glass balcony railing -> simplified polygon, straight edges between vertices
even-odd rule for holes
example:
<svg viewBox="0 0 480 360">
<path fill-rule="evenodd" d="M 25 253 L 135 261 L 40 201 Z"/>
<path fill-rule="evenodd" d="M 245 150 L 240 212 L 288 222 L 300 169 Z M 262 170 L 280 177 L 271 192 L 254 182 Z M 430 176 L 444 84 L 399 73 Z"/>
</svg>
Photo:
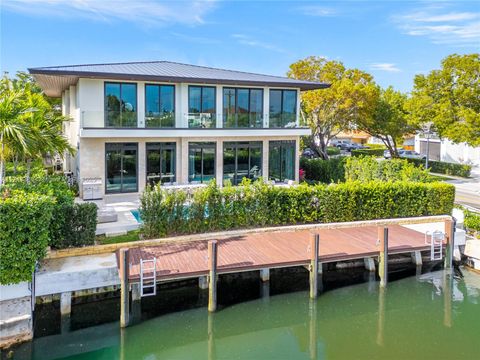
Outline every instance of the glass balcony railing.
<svg viewBox="0 0 480 360">
<path fill-rule="evenodd" d="M 188 128 L 216 128 L 216 114 L 214 113 L 190 113 L 187 115 L 188 121 Z"/>
<path fill-rule="evenodd" d="M 233 114 L 227 114 L 223 115 L 223 128 L 263 128 L 263 114 L 241 113 L 235 113 Z"/>
<path fill-rule="evenodd" d="M 128 112 L 108 111 L 82 111 L 81 114 L 81 120 L 80 118 L 82 128 L 133 128 L 137 127 L 138 120 L 138 113 L 133 111 Z"/>
<path fill-rule="evenodd" d="M 269 127 L 272 128 L 293 128 L 298 127 L 296 120 L 296 114 L 288 113 L 270 113 L 269 120 Z"/>
<path fill-rule="evenodd" d="M 175 115 L 174 111 L 169 113 L 157 113 L 155 114 L 149 113 L 145 115 L 145 127 L 148 128 L 175 128 Z"/>
</svg>

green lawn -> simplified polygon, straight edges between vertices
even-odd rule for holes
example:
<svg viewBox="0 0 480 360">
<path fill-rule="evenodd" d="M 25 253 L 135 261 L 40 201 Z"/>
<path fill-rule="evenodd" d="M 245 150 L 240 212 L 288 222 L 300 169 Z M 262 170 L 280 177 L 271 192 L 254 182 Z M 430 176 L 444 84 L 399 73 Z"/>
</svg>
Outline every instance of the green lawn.
<svg viewBox="0 0 480 360">
<path fill-rule="evenodd" d="M 108 244 L 120 243 L 137 241 L 140 240 L 140 231 L 138 230 L 132 230 L 134 231 L 130 231 L 125 235 L 121 235 L 113 237 L 107 237 L 104 235 L 100 235 L 96 236 L 96 243 L 101 245 Z"/>
</svg>

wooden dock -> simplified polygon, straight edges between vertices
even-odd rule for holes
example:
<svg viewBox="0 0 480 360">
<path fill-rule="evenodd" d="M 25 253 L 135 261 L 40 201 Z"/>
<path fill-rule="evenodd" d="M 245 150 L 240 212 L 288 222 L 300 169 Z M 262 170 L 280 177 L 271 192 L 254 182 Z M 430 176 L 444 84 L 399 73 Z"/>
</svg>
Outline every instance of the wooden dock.
<svg viewBox="0 0 480 360">
<path fill-rule="evenodd" d="M 377 259 L 381 287 L 386 287 L 388 282 L 388 259 L 391 254 L 410 254 L 414 263 L 418 266 L 422 264 L 421 251 L 431 251 L 432 259 L 445 261 L 445 268 L 451 268 L 455 225 L 452 218 L 444 217 L 416 218 L 412 221 L 405 219 L 390 219 L 344 224 L 340 223 L 334 224 L 307 225 L 296 229 L 260 229 L 256 232 L 249 230 L 244 232 L 221 236 L 204 237 L 194 241 L 172 241 L 159 245 L 144 247 L 122 248 L 117 252 L 117 256 L 122 287 L 121 298 L 121 327 L 129 326 L 130 288 L 132 292 L 132 300 L 140 300 L 145 288 L 156 289 L 156 282 L 194 278 L 198 278 L 200 288 L 209 290 L 208 310 L 212 312 L 216 310 L 216 298 L 217 278 L 219 274 L 235 273 L 247 271 L 260 271 L 261 281 L 269 281 L 270 269 L 298 266 L 305 266 L 310 272 L 310 296 L 313 300 L 317 295 L 318 278 L 322 271 L 322 264 L 327 263 L 363 259 L 366 267 L 369 271 L 376 271 L 375 259 Z M 426 224 L 430 218 L 442 235 L 435 248 L 427 243 L 425 233 L 406 226 L 417 223 Z M 141 267 L 148 263 L 151 267 L 143 272 L 143 278 L 154 284 L 148 286 L 142 278 Z"/>
<path fill-rule="evenodd" d="M 313 234 L 320 234 L 319 261 L 325 263 L 379 256 L 380 249 L 377 243 L 377 226 L 355 228 L 294 231 L 251 234 L 218 240 L 218 256 L 217 273 L 222 274 L 258 270 L 266 268 L 276 268 L 309 265 L 311 258 L 310 240 Z M 171 243 L 153 247 L 133 248 L 129 250 L 129 282 L 139 282 L 140 264 L 140 259 L 146 260 L 156 258 L 157 280 L 166 280 L 192 278 L 205 275 L 209 273 L 207 250 L 208 240 L 179 243 Z M 389 226 L 389 254 L 395 254 L 429 250 L 430 246 L 425 244 L 425 234 L 399 225 Z"/>
</svg>

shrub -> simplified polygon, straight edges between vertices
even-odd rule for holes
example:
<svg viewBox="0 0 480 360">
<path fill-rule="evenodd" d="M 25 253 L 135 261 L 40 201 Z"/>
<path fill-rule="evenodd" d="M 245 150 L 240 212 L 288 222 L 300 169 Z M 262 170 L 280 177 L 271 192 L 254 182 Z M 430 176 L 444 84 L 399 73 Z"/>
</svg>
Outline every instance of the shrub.
<svg viewBox="0 0 480 360">
<path fill-rule="evenodd" d="M 55 199 L 47 195 L 41 195 L 34 193 L 30 194 L 17 190 L 5 190 L 0 201 L 0 283 L 5 284 L 10 284 L 25 281 L 31 281 L 36 261 L 40 260 L 45 256 L 47 246 L 49 239 L 49 226 L 52 218 L 52 214 L 55 204 Z"/>
<path fill-rule="evenodd" d="M 305 179 L 308 181 L 312 181 L 326 183 L 337 182 L 341 182 L 345 180 L 344 168 L 345 158 L 341 157 L 342 158 L 335 158 L 327 160 L 319 159 L 309 159 L 301 158 L 300 163 L 300 168 L 305 171 Z"/>
<path fill-rule="evenodd" d="M 370 148 L 368 149 L 361 149 L 353 150 L 351 151 L 351 155 L 355 157 L 356 156 L 372 156 L 379 157 L 383 156 L 385 148 Z"/>
<path fill-rule="evenodd" d="M 470 177 L 471 169 L 472 167 L 469 165 L 453 163 L 437 161 L 429 160 L 429 168 L 431 172 L 449 175 L 464 177 Z M 419 159 L 406 159 L 418 166 L 425 166 L 425 160 Z"/>
<path fill-rule="evenodd" d="M 342 152 L 341 151 L 339 148 L 332 146 L 328 146 L 326 150 L 327 151 L 327 155 L 331 156 L 338 155 Z"/>
<path fill-rule="evenodd" d="M 430 176 L 428 171 L 418 167 L 404 159 L 393 159 L 388 161 L 384 160 L 378 161 L 374 158 L 369 156 L 363 157 L 351 157 L 346 160 L 345 165 L 345 181 L 361 181 L 366 182 L 374 180 L 389 181 L 404 181 L 427 182 L 433 181 L 431 176 Z"/>
<path fill-rule="evenodd" d="M 464 225 L 468 231 L 473 232 L 480 232 L 480 214 L 467 210 L 464 209 L 464 217 L 465 215 L 464 221 Z"/>
<path fill-rule="evenodd" d="M 313 186 L 305 184 L 289 187 L 274 186 L 260 181 L 253 183 L 245 180 L 240 186 L 217 188 L 214 181 L 208 187 L 195 189 L 190 195 L 184 190 L 169 191 L 158 185 L 145 191 L 141 197 L 141 212 L 144 225 L 144 233 L 147 238 L 179 234 L 186 234 L 251 227 L 307 223 L 337 222 L 403 217 L 450 214 L 453 207 L 454 195 L 454 186 L 446 183 L 396 182 L 353 182 L 327 185 L 319 184 Z M 190 196 L 191 200 L 185 201 Z"/>
<path fill-rule="evenodd" d="M 89 245 L 93 245 L 95 241 L 95 234 L 97 222 L 97 206 L 92 203 L 79 203 L 74 204 L 68 204 L 63 206 L 64 215 L 65 221 L 61 230 L 62 237 L 59 242 L 55 244 L 55 248 L 79 247 Z"/>
</svg>

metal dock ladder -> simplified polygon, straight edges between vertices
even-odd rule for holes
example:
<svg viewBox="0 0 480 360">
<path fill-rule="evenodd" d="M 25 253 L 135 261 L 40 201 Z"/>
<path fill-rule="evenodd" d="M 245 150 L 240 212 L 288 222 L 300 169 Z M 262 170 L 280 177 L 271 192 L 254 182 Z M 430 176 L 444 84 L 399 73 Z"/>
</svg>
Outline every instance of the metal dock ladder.
<svg viewBox="0 0 480 360">
<path fill-rule="evenodd" d="M 425 234 L 425 243 L 431 247 L 431 254 L 430 258 L 432 261 L 435 260 L 442 260 L 443 256 L 443 242 L 445 238 L 445 234 L 442 231 L 436 230 L 432 232 L 427 231 Z M 430 242 L 429 240 L 430 237 Z"/>
<path fill-rule="evenodd" d="M 149 259 L 145 260 L 140 258 L 140 283 L 141 297 L 150 296 L 156 296 L 156 258 L 152 258 L 154 259 Z"/>
</svg>

